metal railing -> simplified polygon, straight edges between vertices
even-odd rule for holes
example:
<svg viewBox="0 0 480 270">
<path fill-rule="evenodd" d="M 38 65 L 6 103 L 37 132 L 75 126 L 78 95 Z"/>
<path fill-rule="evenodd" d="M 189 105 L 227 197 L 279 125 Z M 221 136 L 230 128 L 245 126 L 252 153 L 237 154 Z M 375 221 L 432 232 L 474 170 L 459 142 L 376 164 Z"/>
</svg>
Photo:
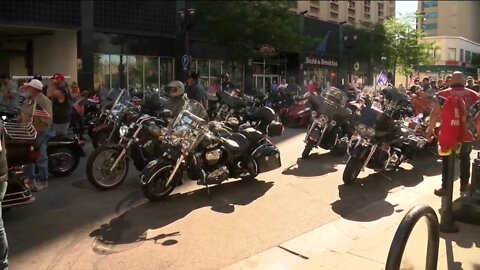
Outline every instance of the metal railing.
<svg viewBox="0 0 480 270">
<path fill-rule="evenodd" d="M 412 208 L 405 216 L 402 220 L 396 232 L 391 244 L 386 264 L 386 270 L 399 270 L 407 242 L 413 229 L 417 223 L 422 217 L 426 217 L 428 229 L 428 240 L 426 264 L 425 270 L 433 270 L 437 269 L 439 246 L 439 224 L 437 216 L 434 210 L 430 206 L 424 205 L 419 205 Z"/>
</svg>

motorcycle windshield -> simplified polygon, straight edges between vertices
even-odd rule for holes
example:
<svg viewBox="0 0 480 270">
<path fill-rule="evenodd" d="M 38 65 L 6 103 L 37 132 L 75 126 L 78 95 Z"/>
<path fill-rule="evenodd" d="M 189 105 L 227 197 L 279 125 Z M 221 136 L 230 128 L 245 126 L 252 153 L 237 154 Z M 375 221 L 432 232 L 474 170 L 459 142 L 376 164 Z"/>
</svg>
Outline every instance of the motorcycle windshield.
<svg viewBox="0 0 480 270">
<path fill-rule="evenodd" d="M 389 133 L 393 131 L 394 123 L 393 119 L 389 116 L 381 111 L 371 108 L 365 107 L 361 110 L 358 122 L 375 129 L 376 135 L 378 137 L 382 137 Z"/>
<path fill-rule="evenodd" d="M 102 100 L 102 106 L 107 108 L 112 107 L 113 107 L 119 103 L 120 103 L 126 106 L 130 100 L 130 96 L 129 92 L 125 89 L 111 89 L 107 94 L 104 100 Z"/>
<path fill-rule="evenodd" d="M 219 97 L 222 103 L 227 105 L 232 108 L 236 109 L 241 108 L 243 108 L 247 106 L 247 102 L 241 98 L 239 97 L 234 97 L 228 93 L 223 91 L 217 94 Z"/>
<path fill-rule="evenodd" d="M 175 119 L 172 126 L 172 133 L 178 135 L 182 134 L 188 131 L 193 128 L 203 127 L 208 121 L 208 113 L 200 103 L 195 100 L 188 100 L 183 107 L 181 112 Z"/>
<path fill-rule="evenodd" d="M 319 114 L 323 114 L 337 121 L 341 120 L 347 117 L 351 114 L 347 109 L 346 103 L 347 101 L 347 96 L 337 88 L 341 92 L 332 92 L 329 94 L 323 94 L 319 96 L 315 95 L 310 95 L 309 100 L 313 110 Z"/>
<path fill-rule="evenodd" d="M 321 97 L 328 103 L 336 107 L 345 107 L 348 99 L 346 94 L 344 92 L 337 88 L 333 87 L 330 87 L 326 89 L 321 93 Z"/>
</svg>

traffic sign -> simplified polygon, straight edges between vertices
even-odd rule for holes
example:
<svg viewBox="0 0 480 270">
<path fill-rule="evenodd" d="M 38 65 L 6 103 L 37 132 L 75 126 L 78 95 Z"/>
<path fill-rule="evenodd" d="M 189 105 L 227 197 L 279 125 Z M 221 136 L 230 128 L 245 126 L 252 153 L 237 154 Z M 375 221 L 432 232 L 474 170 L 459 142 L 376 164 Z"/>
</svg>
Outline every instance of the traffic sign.
<svg viewBox="0 0 480 270">
<path fill-rule="evenodd" d="M 181 60 L 182 62 L 183 70 L 186 71 L 188 70 L 189 60 L 189 59 L 188 55 L 183 55 Z"/>
</svg>

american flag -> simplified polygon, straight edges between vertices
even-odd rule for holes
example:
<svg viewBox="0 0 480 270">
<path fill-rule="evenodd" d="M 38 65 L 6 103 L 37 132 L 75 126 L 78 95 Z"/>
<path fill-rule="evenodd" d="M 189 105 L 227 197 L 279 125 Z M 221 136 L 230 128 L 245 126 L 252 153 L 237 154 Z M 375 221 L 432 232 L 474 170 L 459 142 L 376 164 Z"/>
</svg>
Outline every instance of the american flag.
<svg viewBox="0 0 480 270">
<path fill-rule="evenodd" d="M 51 115 L 45 110 L 35 102 L 35 107 L 33 112 L 33 116 L 48 118 L 51 118 Z"/>
</svg>

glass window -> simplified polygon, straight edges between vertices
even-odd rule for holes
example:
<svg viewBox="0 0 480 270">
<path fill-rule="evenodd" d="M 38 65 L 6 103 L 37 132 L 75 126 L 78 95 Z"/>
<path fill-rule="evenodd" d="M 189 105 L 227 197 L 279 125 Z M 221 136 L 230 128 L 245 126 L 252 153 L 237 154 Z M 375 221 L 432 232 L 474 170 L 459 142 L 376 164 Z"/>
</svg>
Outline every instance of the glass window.
<svg viewBox="0 0 480 270">
<path fill-rule="evenodd" d="M 447 55 L 447 60 L 456 60 L 456 48 L 448 48 Z"/>
<path fill-rule="evenodd" d="M 435 48 L 434 51 L 434 59 L 439 60 L 441 57 L 441 49 L 439 48 Z"/>
<path fill-rule="evenodd" d="M 94 87 L 96 92 L 102 85 L 108 89 L 110 88 L 110 69 L 109 60 L 110 56 L 105 54 L 94 54 Z"/>
<path fill-rule="evenodd" d="M 428 24 L 424 24 L 423 27 L 424 30 L 428 30 L 437 29 L 437 24 L 435 23 L 432 23 Z"/>
<path fill-rule="evenodd" d="M 125 88 L 126 86 L 126 56 L 124 55 L 110 55 L 110 64 L 111 84 L 111 88 Z"/>
<path fill-rule="evenodd" d="M 425 18 L 428 19 L 434 19 L 438 18 L 438 13 L 436 12 L 427 12 L 429 13 L 425 13 Z"/>
<path fill-rule="evenodd" d="M 216 78 L 220 77 L 221 73 L 222 73 L 221 68 L 221 61 L 219 60 L 211 60 L 210 63 L 210 77 L 212 77 Z"/>
<path fill-rule="evenodd" d="M 464 50 L 462 49 L 460 49 L 459 61 L 462 62 L 464 62 Z"/>
<path fill-rule="evenodd" d="M 145 70 L 144 75 L 145 73 L 145 90 L 148 91 L 156 91 L 156 89 L 159 89 L 159 58 L 157 57 L 145 57 L 144 60 Z"/>
<path fill-rule="evenodd" d="M 369 7 L 370 6 L 370 2 L 372 1 L 368 0 L 365 0 L 364 3 L 364 5 Z"/>
<path fill-rule="evenodd" d="M 465 62 L 467 63 L 471 63 L 471 52 L 466 50 L 465 53 Z"/>
<path fill-rule="evenodd" d="M 128 80 L 128 84 L 127 82 L 128 88 L 129 90 L 134 92 L 135 96 L 138 93 L 143 93 L 143 56 L 127 56 Z"/>
<path fill-rule="evenodd" d="M 437 1 L 424 1 L 423 3 L 423 7 L 426 8 L 437 7 L 438 5 Z"/>
<path fill-rule="evenodd" d="M 174 75 L 173 60 L 172 58 L 160 58 L 160 80 L 161 86 L 164 86 L 174 79 Z"/>
<path fill-rule="evenodd" d="M 208 86 L 209 78 L 209 60 L 201 59 L 197 59 L 197 63 L 198 67 L 197 70 L 197 74 L 198 74 L 200 79 L 205 86 Z"/>
</svg>

